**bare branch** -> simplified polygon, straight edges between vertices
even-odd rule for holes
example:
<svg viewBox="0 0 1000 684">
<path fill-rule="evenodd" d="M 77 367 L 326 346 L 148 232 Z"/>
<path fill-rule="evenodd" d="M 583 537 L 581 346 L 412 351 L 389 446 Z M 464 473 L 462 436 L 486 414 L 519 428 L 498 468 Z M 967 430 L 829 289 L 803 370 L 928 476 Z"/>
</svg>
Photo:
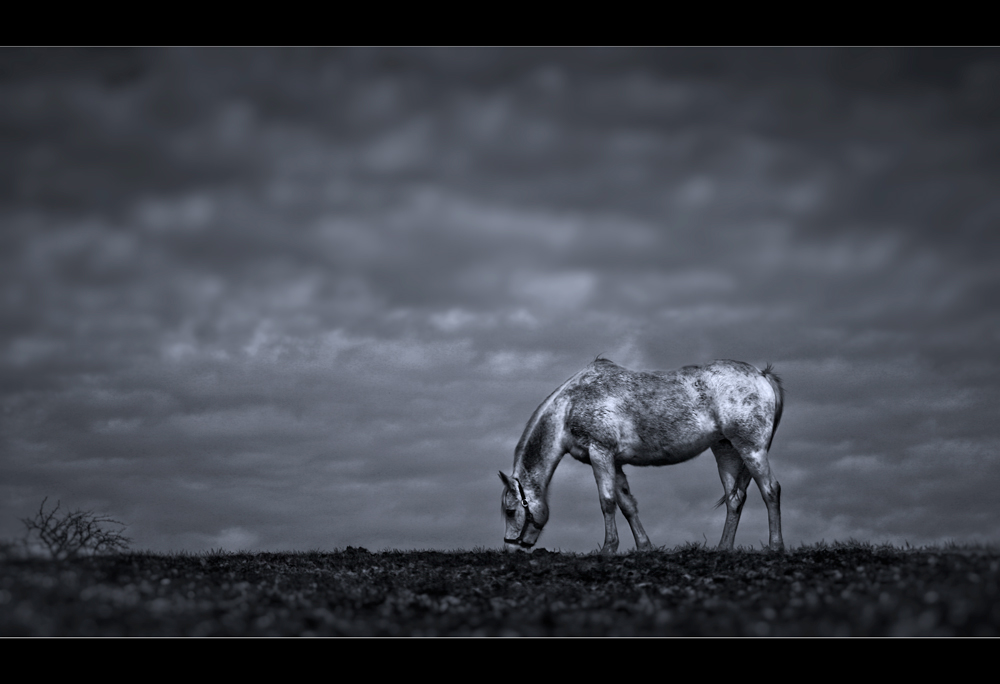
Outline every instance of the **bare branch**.
<svg viewBox="0 0 1000 684">
<path fill-rule="evenodd" d="M 46 496 L 34 518 L 23 518 L 22 522 L 26 528 L 25 542 L 29 543 L 33 534 L 53 559 L 59 560 L 84 555 L 119 552 L 127 549 L 131 540 L 122 534 L 125 527 L 124 523 L 102 514 L 79 510 L 58 514 L 61 502 L 57 502 L 56 506 L 50 511 L 45 511 Z M 117 525 L 123 529 L 117 530 L 105 529 L 105 525 Z"/>
</svg>

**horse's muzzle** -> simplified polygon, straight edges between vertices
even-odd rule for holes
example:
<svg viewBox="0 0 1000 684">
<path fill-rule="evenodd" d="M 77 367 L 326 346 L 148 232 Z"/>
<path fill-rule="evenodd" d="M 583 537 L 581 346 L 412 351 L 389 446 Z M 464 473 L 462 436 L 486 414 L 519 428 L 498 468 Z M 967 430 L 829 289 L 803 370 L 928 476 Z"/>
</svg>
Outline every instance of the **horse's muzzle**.
<svg viewBox="0 0 1000 684">
<path fill-rule="evenodd" d="M 516 539 L 512 539 L 504 538 L 504 542 L 508 547 L 519 548 L 529 550 L 534 546 L 535 542 L 527 542 L 520 538 Z"/>
<path fill-rule="evenodd" d="M 532 553 L 534 544 L 517 543 L 516 541 L 511 541 L 505 540 L 504 552 L 515 553 L 519 552 Z"/>
</svg>

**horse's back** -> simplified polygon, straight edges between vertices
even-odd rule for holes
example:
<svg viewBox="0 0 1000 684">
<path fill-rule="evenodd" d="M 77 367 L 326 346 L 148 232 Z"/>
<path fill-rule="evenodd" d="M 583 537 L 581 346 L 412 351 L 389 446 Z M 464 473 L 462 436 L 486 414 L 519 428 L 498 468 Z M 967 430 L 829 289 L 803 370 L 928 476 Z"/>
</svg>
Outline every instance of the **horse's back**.
<svg viewBox="0 0 1000 684">
<path fill-rule="evenodd" d="M 732 439 L 749 446 L 768 441 L 774 409 L 770 386 L 760 371 L 747 363 L 726 360 L 665 371 L 633 371 L 602 359 L 591 364 L 561 389 L 560 403 L 566 406 L 567 434 L 572 438 L 566 449 L 578 458 L 595 446 L 615 454 L 618 461 L 638 465 L 658 465 L 676 463 L 692 458 L 723 439 Z"/>
</svg>

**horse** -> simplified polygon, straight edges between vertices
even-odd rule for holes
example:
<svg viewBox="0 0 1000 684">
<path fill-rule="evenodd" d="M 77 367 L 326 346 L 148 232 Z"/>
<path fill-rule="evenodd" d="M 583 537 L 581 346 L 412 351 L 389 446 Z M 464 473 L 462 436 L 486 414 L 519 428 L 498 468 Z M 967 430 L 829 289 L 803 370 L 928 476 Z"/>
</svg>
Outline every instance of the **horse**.
<svg viewBox="0 0 1000 684">
<path fill-rule="evenodd" d="M 715 505 L 726 504 L 727 514 L 719 549 L 732 550 L 750 478 L 756 482 L 768 511 L 769 550 L 784 551 L 780 520 L 780 486 L 769 466 L 768 453 L 783 411 L 784 395 L 782 383 L 770 364 L 762 371 L 744 362 L 723 360 L 666 371 L 632 371 L 600 357 L 554 390 L 533 413 L 515 449 L 512 476 L 500 472 L 506 550 L 533 548 L 549 517 L 547 490 L 557 465 L 565 454 L 593 468 L 605 524 L 604 555 L 617 552 L 619 542 L 614 511 L 619 506 L 631 528 L 638 551 L 653 547 L 639 520 L 637 502 L 631 492 L 622 466 L 670 465 L 690 460 L 710 447 L 716 459 L 725 494 Z"/>
</svg>

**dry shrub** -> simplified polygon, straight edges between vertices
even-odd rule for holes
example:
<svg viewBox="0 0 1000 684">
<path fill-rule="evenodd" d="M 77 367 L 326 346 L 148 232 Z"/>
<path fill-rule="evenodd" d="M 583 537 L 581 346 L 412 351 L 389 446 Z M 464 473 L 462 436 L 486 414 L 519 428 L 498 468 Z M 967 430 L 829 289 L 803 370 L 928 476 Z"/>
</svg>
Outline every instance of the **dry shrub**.
<svg viewBox="0 0 1000 684">
<path fill-rule="evenodd" d="M 79 556 L 112 553 L 127 550 L 131 540 L 122 534 L 125 527 L 123 523 L 105 515 L 79 510 L 60 513 L 60 502 L 50 511 L 45 510 L 47 500 L 46 496 L 33 518 L 23 518 L 22 521 L 27 529 L 25 543 L 29 547 L 40 545 L 53 559 L 62 560 Z M 120 529 L 107 529 L 108 525 L 118 526 Z"/>
</svg>

